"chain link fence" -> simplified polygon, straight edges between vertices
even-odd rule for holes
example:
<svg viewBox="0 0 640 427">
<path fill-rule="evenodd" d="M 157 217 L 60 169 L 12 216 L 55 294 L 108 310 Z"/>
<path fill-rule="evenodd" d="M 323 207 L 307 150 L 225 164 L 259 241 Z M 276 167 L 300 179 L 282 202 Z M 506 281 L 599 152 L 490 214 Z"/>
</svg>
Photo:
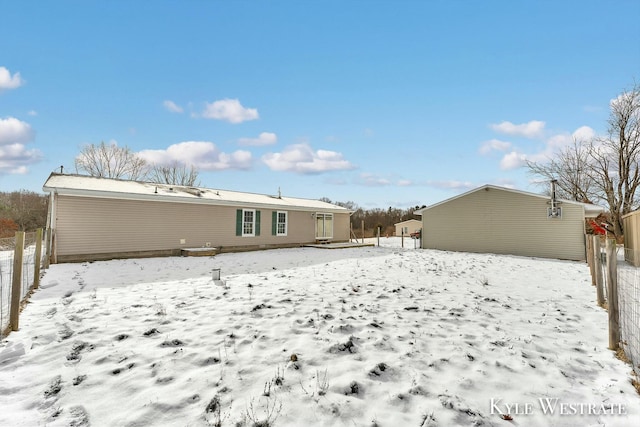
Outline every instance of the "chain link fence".
<svg viewBox="0 0 640 427">
<path fill-rule="evenodd" d="M 16 251 L 18 244 L 18 234 L 13 237 L 0 239 L 0 336 L 5 336 L 9 331 L 11 327 L 11 315 L 12 293 L 14 278 L 19 273 L 20 279 L 18 290 L 19 292 L 19 297 L 18 301 L 21 303 L 27 298 L 33 288 L 37 285 L 36 274 L 43 270 L 46 265 L 46 258 L 44 244 L 44 239 L 42 239 L 42 235 L 38 236 L 38 232 L 24 233 L 24 240 L 23 249 L 20 254 Z M 15 259 L 21 259 L 20 271 L 15 271 Z M 41 247 L 41 251 L 37 250 L 38 242 L 40 242 Z M 37 267 L 36 264 L 39 251 L 40 257 Z"/>
</svg>

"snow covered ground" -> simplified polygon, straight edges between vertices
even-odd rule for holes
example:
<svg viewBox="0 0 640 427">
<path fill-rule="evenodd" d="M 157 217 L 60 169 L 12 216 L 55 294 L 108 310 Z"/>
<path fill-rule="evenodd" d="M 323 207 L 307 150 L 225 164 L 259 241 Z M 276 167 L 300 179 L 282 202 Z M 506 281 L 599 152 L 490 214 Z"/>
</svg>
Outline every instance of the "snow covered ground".
<svg viewBox="0 0 640 427">
<path fill-rule="evenodd" d="M 212 258 L 161 258 L 52 265 L 21 316 L 19 329 L 0 343 L 0 426 L 249 426 L 253 425 L 292 426 L 621 426 L 640 425 L 640 397 L 630 384 L 630 369 L 607 349 L 607 312 L 597 307 L 586 264 L 506 256 L 416 250 L 410 238 L 401 249 L 398 238 L 380 238 L 381 247 L 334 249 L 301 248 L 218 255 Z M 213 283 L 211 271 L 220 267 L 224 283 Z"/>
</svg>

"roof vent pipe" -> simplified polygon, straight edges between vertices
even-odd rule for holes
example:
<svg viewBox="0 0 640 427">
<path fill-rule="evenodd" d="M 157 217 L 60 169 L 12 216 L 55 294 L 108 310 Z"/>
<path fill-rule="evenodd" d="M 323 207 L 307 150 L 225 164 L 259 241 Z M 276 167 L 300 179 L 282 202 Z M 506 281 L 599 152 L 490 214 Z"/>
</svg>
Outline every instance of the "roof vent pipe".
<svg viewBox="0 0 640 427">
<path fill-rule="evenodd" d="M 556 189 L 556 187 L 557 181 L 558 180 L 554 179 L 550 181 L 551 187 L 551 207 L 554 212 L 557 206 Z"/>
</svg>

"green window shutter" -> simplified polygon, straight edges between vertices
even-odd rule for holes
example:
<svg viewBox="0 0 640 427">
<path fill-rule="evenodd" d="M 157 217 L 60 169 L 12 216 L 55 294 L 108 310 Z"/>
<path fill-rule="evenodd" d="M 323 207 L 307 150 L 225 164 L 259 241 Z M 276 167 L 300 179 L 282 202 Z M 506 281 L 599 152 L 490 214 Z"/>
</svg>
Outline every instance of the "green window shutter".
<svg viewBox="0 0 640 427">
<path fill-rule="evenodd" d="M 260 211 L 256 210 L 255 213 L 255 236 L 260 236 L 260 220 L 261 216 L 260 215 Z"/>
<path fill-rule="evenodd" d="M 272 235 L 276 235 L 277 229 L 277 211 L 273 211 L 272 214 Z"/>
<path fill-rule="evenodd" d="M 243 217 L 243 213 L 242 209 L 237 209 L 236 216 L 236 236 L 241 236 L 242 234 Z"/>
</svg>

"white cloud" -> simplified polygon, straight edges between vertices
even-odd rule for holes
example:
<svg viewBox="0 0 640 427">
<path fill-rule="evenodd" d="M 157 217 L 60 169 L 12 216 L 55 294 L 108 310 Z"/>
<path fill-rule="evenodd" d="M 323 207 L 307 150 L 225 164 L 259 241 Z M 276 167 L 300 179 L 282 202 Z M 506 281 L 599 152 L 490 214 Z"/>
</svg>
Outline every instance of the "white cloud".
<svg viewBox="0 0 640 427">
<path fill-rule="evenodd" d="M 492 151 L 506 151 L 511 148 L 512 144 L 509 142 L 503 141 L 496 139 L 491 139 L 491 140 L 484 142 L 479 151 L 482 154 L 488 154 Z"/>
<path fill-rule="evenodd" d="M 581 126 L 572 133 L 559 133 L 549 137 L 544 140 L 544 145 L 538 151 L 530 152 L 526 152 L 521 148 L 512 148 L 511 144 L 493 144 L 493 140 L 486 143 L 481 147 L 480 152 L 485 153 L 495 149 L 494 145 L 512 150 L 504 155 L 500 163 L 501 170 L 511 170 L 519 168 L 525 165 L 527 161 L 543 163 L 548 161 L 560 151 L 571 145 L 575 139 L 577 142 L 588 141 L 595 137 L 595 131 L 591 128 L 587 126 Z"/>
<path fill-rule="evenodd" d="M 0 119 L 0 145 L 30 142 L 34 136 L 34 132 L 29 124 L 12 117 L 9 117 L 5 119 Z"/>
<path fill-rule="evenodd" d="M 513 180 L 505 178 L 501 178 L 501 179 L 494 180 L 493 184 L 499 186 L 507 188 L 513 189 L 517 188 Z"/>
<path fill-rule="evenodd" d="M 527 158 L 525 154 L 520 153 L 516 151 L 512 151 L 503 157 L 500 163 L 500 168 L 503 170 L 513 170 L 525 165 Z"/>
<path fill-rule="evenodd" d="M 173 101 L 169 100 L 165 100 L 164 102 L 163 100 L 163 105 L 165 108 L 167 110 L 174 113 L 181 113 L 184 111 L 183 108 L 174 103 Z"/>
<path fill-rule="evenodd" d="M 27 114 L 30 116 L 36 116 L 38 115 L 37 111 L 33 110 L 30 110 Z"/>
<path fill-rule="evenodd" d="M 527 123 L 519 124 L 514 124 L 508 121 L 505 121 L 499 124 L 492 124 L 490 127 L 497 132 L 509 135 L 531 138 L 542 137 L 546 122 L 533 120 Z"/>
<path fill-rule="evenodd" d="M 452 180 L 450 181 L 428 181 L 427 184 L 428 186 L 440 189 L 452 190 L 461 191 L 467 191 L 477 187 L 477 185 L 471 182 L 467 181 L 460 181 Z"/>
<path fill-rule="evenodd" d="M 358 183 L 361 185 L 370 186 L 387 186 L 391 184 L 391 183 L 388 179 L 381 177 L 375 175 L 370 173 L 361 173 L 358 179 Z"/>
<path fill-rule="evenodd" d="M 561 134 L 557 134 L 552 136 L 545 141 L 546 147 L 542 153 L 538 153 L 538 155 L 544 154 L 545 155 L 551 155 L 559 149 L 561 149 L 571 144 L 573 140 L 571 135 L 567 133 L 563 133 Z"/>
<path fill-rule="evenodd" d="M 24 84 L 24 80 L 22 80 L 19 72 L 14 73 L 12 76 L 9 70 L 4 67 L 0 67 L 0 91 L 7 89 L 14 89 Z"/>
<path fill-rule="evenodd" d="M 258 146 L 271 145 L 277 143 L 277 136 L 275 133 L 267 132 L 263 132 L 256 138 L 240 138 L 238 141 L 239 145 L 246 146 Z"/>
<path fill-rule="evenodd" d="M 403 187 L 410 186 L 414 185 L 413 181 L 404 179 L 402 179 L 397 181 L 397 185 Z"/>
<path fill-rule="evenodd" d="M 42 158 L 42 153 L 36 149 L 27 150 L 24 144 L 18 143 L 10 144 L 0 145 L 0 174 L 25 174 L 29 171 L 27 166 L 39 162 Z"/>
<path fill-rule="evenodd" d="M 315 174 L 337 170 L 349 170 L 356 167 L 348 161 L 344 159 L 342 153 L 325 150 L 319 150 L 315 151 L 307 144 L 295 144 L 287 147 L 280 153 L 268 153 L 263 156 L 262 160 L 270 169 L 278 171 L 288 171 L 303 174 Z"/>
<path fill-rule="evenodd" d="M 238 99 L 223 99 L 211 103 L 207 103 L 201 117 L 212 119 L 224 120 L 234 124 L 241 123 L 245 121 L 255 120 L 259 118 L 259 115 L 257 109 L 245 108 L 241 105 Z"/>
<path fill-rule="evenodd" d="M 573 138 L 578 141 L 588 141 L 594 138 L 596 135 L 595 131 L 590 127 L 588 126 L 582 126 L 574 131 L 572 135 Z"/>
<path fill-rule="evenodd" d="M 250 152 L 242 150 L 238 150 L 232 153 L 225 153 L 220 151 L 213 142 L 201 141 L 187 141 L 171 145 L 165 150 L 143 150 L 138 153 L 139 156 L 151 163 L 166 165 L 177 163 L 193 166 L 202 171 L 211 171 L 233 169 L 238 169 L 243 170 L 250 169 L 252 165 L 252 156 Z"/>
</svg>

